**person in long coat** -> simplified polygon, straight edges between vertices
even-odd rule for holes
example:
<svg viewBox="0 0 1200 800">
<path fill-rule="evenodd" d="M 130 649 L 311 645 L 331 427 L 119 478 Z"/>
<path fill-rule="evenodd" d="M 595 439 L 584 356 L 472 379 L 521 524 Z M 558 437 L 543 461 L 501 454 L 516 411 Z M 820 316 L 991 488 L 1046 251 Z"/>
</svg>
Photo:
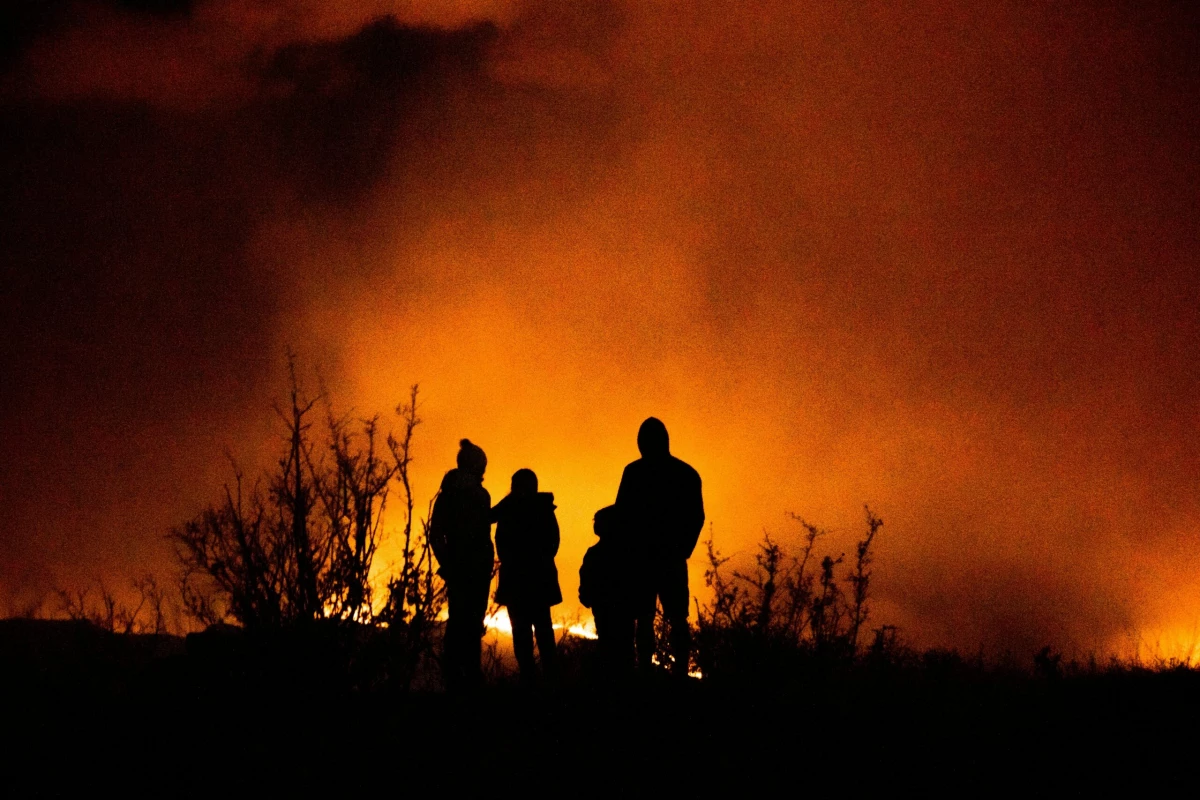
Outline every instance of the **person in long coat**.
<svg viewBox="0 0 1200 800">
<path fill-rule="evenodd" d="M 555 636 L 550 615 L 551 607 L 562 602 L 555 559 L 560 541 L 560 533 L 552 493 L 538 491 L 538 478 L 532 470 L 522 469 L 513 474 L 510 493 L 492 509 L 492 518 L 497 523 L 495 541 L 500 564 L 499 584 L 495 596 L 495 603 L 506 606 L 512 626 L 513 644 L 523 683 L 534 681 L 536 674 L 533 645 L 535 635 L 544 673 L 552 678 L 555 668 Z"/>
<path fill-rule="evenodd" d="M 448 471 L 444 477 L 433 509 L 431 523 L 431 541 L 447 591 L 448 618 L 444 643 L 444 664 L 447 683 L 450 688 L 476 685 L 481 682 L 481 643 L 494 564 L 494 553 L 491 536 L 490 495 L 482 485 L 487 461 L 484 451 L 467 439 L 462 439 L 457 457 L 457 468 Z"/>
</svg>

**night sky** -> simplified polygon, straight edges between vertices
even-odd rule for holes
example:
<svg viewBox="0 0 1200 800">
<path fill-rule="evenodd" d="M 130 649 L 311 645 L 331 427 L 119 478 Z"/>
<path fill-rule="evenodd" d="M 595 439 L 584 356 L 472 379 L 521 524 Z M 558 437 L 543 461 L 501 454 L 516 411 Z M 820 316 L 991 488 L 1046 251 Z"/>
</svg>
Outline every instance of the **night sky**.
<svg viewBox="0 0 1200 800">
<path fill-rule="evenodd" d="M 0 551 L 0 600 L 16 610 L 53 588 L 173 569 L 166 531 L 218 497 L 231 454 L 255 470 L 280 446 L 272 400 L 283 395 L 289 348 L 310 391 L 323 384 L 338 409 L 388 420 L 414 381 L 425 399 L 417 446 L 418 507 L 425 505 L 465 435 L 489 453 L 488 489 L 498 500 L 516 467 L 532 467 L 557 498 L 564 539 L 558 562 L 569 617 L 593 511 L 612 501 L 641 420 L 653 413 L 668 424 L 674 452 L 700 470 L 717 547 L 745 563 L 765 528 L 786 545 L 799 541 L 789 510 L 830 529 L 829 550 L 850 551 L 867 501 L 882 518 L 874 622 L 895 622 L 913 643 L 1023 651 L 1051 642 L 1083 652 L 1200 643 L 1200 17 L 1187 3 L 815 3 L 192 0 L 16 2 L 0 10 Z M 692 559 L 692 590 L 701 592 L 703 565 Z"/>
</svg>

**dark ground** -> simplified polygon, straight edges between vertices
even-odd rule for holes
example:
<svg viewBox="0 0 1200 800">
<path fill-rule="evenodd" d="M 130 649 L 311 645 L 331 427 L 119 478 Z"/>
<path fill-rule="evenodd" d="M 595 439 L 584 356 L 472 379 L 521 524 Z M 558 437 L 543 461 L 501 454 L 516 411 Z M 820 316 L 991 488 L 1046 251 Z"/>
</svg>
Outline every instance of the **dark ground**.
<svg viewBox="0 0 1200 800">
<path fill-rule="evenodd" d="M 1180 780 L 1186 797 L 1195 785 L 1200 674 L 1192 670 L 1104 670 L 1058 678 L 980 667 L 950 656 L 926 659 L 918 666 L 820 670 L 781 683 L 750 679 L 730 686 L 692 680 L 681 686 L 664 680 L 621 687 L 599 685 L 585 673 L 570 674 L 557 691 L 524 691 L 507 683 L 465 696 L 378 688 L 356 690 L 316 672 L 307 658 L 197 652 L 175 637 L 117 637 L 82 625 L 11 620 L 0 622 L 4 718 L 10 744 L 3 748 L 5 783 L 18 796 L 115 790 L 128 795 L 340 796 L 361 793 L 388 796 L 474 787 L 505 794 L 689 793 L 715 795 L 838 793 L 857 797 L 870 794 L 1075 796 L 1131 783 L 1143 789 Z"/>
</svg>

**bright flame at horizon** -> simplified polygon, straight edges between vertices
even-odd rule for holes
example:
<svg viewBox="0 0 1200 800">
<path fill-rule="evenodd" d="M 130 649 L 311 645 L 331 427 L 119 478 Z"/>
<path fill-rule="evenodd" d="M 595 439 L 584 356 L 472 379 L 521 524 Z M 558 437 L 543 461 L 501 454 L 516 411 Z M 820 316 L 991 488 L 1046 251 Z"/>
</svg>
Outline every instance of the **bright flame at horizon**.
<svg viewBox="0 0 1200 800">
<path fill-rule="evenodd" d="M 567 634 L 579 638 L 594 640 L 598 638 L 596 633 L 594 619 L 569 623 L 561 621 L 554 622 L 552 628 L 557 631 L 566 629 Z M 501 608 L 494 613 L 485 616 L 484 623 L 486 629 L 512 637 L 512 627 L 511 620 L 505 608 Z"/>
</svg>

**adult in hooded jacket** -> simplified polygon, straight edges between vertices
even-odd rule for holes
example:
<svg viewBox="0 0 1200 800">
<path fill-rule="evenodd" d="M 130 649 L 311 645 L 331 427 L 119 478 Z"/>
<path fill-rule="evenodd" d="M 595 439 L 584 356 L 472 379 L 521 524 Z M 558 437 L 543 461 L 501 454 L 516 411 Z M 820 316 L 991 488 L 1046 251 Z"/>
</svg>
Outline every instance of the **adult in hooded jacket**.
<svg viewBox="0 0 1200 800">
<path fill-rule="evenodd" d="M 639 667 L 648 670 L 654 646 L 653 620 L 655 601 L 660 603 L 669 628 L 674 673 L 686 676 L 690 654 L 690 631 L 687 621 L 690 601 L 687 562 L 695 548 L 705 520 L 700 476 L 692 467 L 670 453 L 668 431 L 659 419 L 651 417 L 643 422 L 638 433 L 638 446 L 642 457 L 625 467 L 615 504 L 636 545 L 630 556 L 641 564 L 645 585 L 639 595 L 645 598 L 637 615 L 637 647 Z"/>
</svg>

